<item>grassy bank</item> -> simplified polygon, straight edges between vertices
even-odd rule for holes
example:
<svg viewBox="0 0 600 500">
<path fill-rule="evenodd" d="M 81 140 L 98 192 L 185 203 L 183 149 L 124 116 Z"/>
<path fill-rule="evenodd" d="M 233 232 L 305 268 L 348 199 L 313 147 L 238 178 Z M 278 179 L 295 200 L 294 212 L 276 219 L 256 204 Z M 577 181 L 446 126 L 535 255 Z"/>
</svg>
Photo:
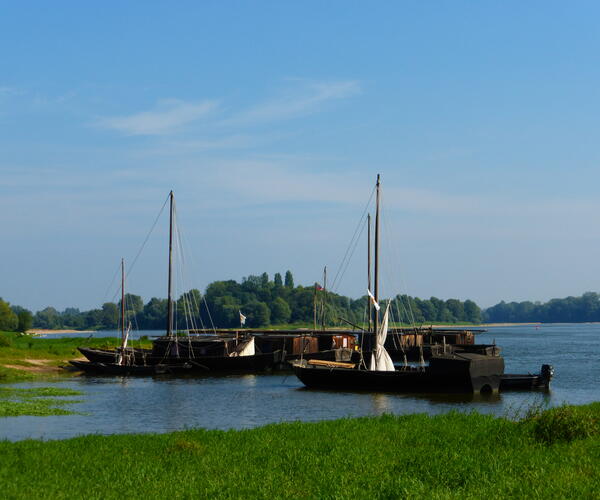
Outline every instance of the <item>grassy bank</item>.
<svg viewBox="0 0 600 500">
<path fill-rule="evenodd" d="M 600 494 L 600 403 L 581 407 L 563 407 L 535 415 L 519 422 L 475 414 L 451 413 L 433 417 L 420 415 L 349 419 L 316 423 L 288 423 L 241 431 L 216 431 L 194 430 L 158 435 L 88 436 L 64 441 L 0 443 L 2 497 L 8 498 L 243 498 L 598 498 Z"/>
<path fill-rule="evenodd" d="M 119 344 L 119 338 L 88 338 L 84 337 L 66 338 L 41 338 L 10 332 L 0 332 L 0 382 L 16 382 L 48 378 L 69 375 L 59 367 L 68 364 L 68 360 L 81 358 L 81 354 L 77 351 L 77 347 L 82 346 L 101 348 L 113 348 Z M 148 340 L 140 344 L 146 347 L 152 345 Z M 137 340 L 135 346 L 140 345 Z"/>
</svg>

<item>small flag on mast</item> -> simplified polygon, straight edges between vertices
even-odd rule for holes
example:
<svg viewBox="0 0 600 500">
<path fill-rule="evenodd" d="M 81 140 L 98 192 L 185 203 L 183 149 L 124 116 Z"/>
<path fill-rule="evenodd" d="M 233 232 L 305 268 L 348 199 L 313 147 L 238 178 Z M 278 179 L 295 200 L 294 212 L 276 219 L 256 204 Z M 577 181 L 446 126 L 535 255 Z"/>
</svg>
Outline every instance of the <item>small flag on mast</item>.
<svg viewBox="0 0 600 500">
<path fill-rule="evenodd" d="M 369 296 L 376 310 L 379 311 L 380 309 L 380 307 L 376 300 L 374 296 L 368 288 L 367 290 L 368 296 Z"/>
<path fill-rule="evenodd" d="M 315 283 L 315 288 L 317 291 L 321 291 L 325 289 L 318 283 Z"/>
<path fill-rule="evenodd" d="M 246 316 L 244 316 L 241 312 L 240 310 L 239 312 L 240 320 L 240 324 L 243 325 L 245 324 L 246 320 Z"/>
</svg>

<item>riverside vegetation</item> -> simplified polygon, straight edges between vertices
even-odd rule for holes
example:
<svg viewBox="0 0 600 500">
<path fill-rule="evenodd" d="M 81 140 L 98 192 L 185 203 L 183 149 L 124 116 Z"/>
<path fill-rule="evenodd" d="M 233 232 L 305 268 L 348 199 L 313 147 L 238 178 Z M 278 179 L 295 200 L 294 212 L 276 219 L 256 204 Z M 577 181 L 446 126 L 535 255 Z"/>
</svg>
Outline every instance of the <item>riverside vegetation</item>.
<svg viewBox="0 0 600 500">
<path fill-rule="evenodd" d="M 38 338 L 19 333 L 0 331 L 0 383 L 17 382 L 50 378 L 70 373 L 59 367 L 67 364 L 68 360 L 81 357 L 76 347 L 83 345 L 96 348 L 113 348 L 119 345 L 120 340 L 116 338 Z M 151 347 L 151 342 L 146 339 L 136 342 L 136 346 L 145 347 Z"/>
<path fill-rule="evenodd" d="M 82 392 L 64 388 L 58 388 L 46 387 L 23 389 L 25 388 L 0 387 L 0 417 L 10 417 L 26 415 L 35 416 L 66 415 L 75 413 L 62 408 L 63 406 L 79 402 L 79 400 L 67 399 L 61 399 L 66 396 L 77 396 L 83 394 Z"/>
<path fill-rule="evenodd" d="M 287 270 L 284 281 L 278 272 L 271 281 L 266 272 L 259 276 L 248 276 L 239 283 L 233 280 L 212 282 L 203 296 L 197 288 L 182 294 L 176 305 L 179 316 L 185 316 L 186 309 L 201 319 L 199 326 L 226 328 L 239 326 L 239 310 L 245 314 L 248 327 L 312 325 L 313 320 L 315 293 L 319 285 L 307 286 L 295 286 L 291 272 Z M 405 324 L 458 324 L 544 322 L 600 322 L 600 294 L 586 291 L 581 297 L 556 298 L 544 303 L 527 301 L 523 302 L 502 302 L 483 310 L 473 300 L 441 299 L 434 297 L 425 300 L 407 295 L 396 296 L 401 321 Z M 0 298 L 0 330 L 25 332 L 32 327 L 46 329 L 116 329 L 121 303 L 105 302 L 101 308 L 84 311 L 72 307 L 61 312 L 50 306 L 34 314 L 19 305 L 11 306 Z M 340 317 L 357 324 L 363 322 L 367 301 L 366 295 L 356 300 L 327 291 L 319 290 L 317 295 L 320 308 L 318 320 L 328 326 L 339 324 Z M 154 297 L 145 303 L 139 295 L 126 294 L 126 308 L 128 317 L 135 317 L 137 328 L 151 330 L 164 328 L 168 300 Z"/>
<path fill-rule="evenodd" d="M 239 326 L 239 310 L 247 317 L 246 327 L 263 327 L 271 325 L 313 324 L 315 292 L 319 306 L 319 321 L 329 326 L 339 324 L 340 317 L 355 323 L 363 322 L 367 303 L 366 295 L 356 300 L 328 291 L 316 290 L 321 287 L 317 283 L 310 286 L 295 286 L 292 273 L 287 271 L 284 278 L 277 272 L 271 281 L 267 273 L 245 277 L 240 284 L 233 280 L 212 282 L 207 288 L 204 295 L 195 288 L 183 294 L 177 302 L 178 315 L 184 317 L 187 312 L 200 319 L 199 326 L 226 328 Z M 19 306 L 10 307 L 6 304 L 0 308 L 0 330 L 11 330 L 26 331 L 27 317 L 33 327 L 47 329 L 113 329 L 117 327 L 121 303 L 105 302 L 101 308 L 84 311 L 74 308 L 68 308 L 61 312 L 52 307 L 48 307 L 34 314 Z M 481 319 L 481 309 L 471 300 L 462 301 L 455 299 L 442 300 L 434 297 L 426 300 L 402 295 L 397 297 L 400 311 L 406 316 L 397 319 L 408 322 L 479 323 Z M 135 318 L 136 328 L 152 330 L 164 328 L 167 311 L 167 299 L 153 297 L 145 304 L 141 296 L 126 293 L 125 301 L 128 318 Z M 412 314 L 404 314 L 410 310 Z"/>
<path fill-rule="evenodd" d="M 311 423 L 286 423 L 239 431 L 190 430 L 165 434 L 99 436 L 95 435 L 59 441 L 0 442 L 2 496 L 8 498 L 137 498 L 436 498 L 600 498 L 600 403 L 579 407 L 565 406 L 544 411 L 533 411 L 520 420 L 454 412 L 436 416 L 419 415 L 357 418 Z"/>
</svg>

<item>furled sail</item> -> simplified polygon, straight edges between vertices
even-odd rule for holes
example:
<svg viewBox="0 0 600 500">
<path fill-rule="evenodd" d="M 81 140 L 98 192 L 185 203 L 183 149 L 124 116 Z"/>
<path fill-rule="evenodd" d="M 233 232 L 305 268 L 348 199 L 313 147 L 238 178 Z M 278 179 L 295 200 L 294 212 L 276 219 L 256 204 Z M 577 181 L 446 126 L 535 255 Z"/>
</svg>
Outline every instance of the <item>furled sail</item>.
<svg viewBox="0 0 600 500">
<path fill-rule="evenodd" d="M 369 370 L 374 371 L 395 371 L 395 368 L 389 355 L 384 346 L 387 335 L 390 303 L 388 302 L 383 319 L 382 323 L 376 335 L 376 347 L 372 355 Z"/>
<path fill-rule="evenodd" d="M 248 356 L 255 355 L 255 338 L 253 337 L 249 340 L 234 352 L 229 356 Z"/>
</svg>

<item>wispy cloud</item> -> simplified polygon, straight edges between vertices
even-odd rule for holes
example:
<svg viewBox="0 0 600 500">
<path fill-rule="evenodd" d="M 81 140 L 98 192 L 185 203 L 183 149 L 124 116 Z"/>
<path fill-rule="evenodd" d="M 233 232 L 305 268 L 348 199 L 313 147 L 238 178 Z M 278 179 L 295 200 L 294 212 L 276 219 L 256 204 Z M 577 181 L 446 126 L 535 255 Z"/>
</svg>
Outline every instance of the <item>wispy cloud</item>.
<svg viewBox="0 0 600 500">
<path fill-rule="evenodd" d="M 104 117 L 96 120 L 95 125 L 104 128 L 112 129 L 127 135 L 163 135 L 171 133 L 185 125 L 209 114 L 217 108 L 217 101 L 208 100 L 197 102 L 189 102 L 173 99 L 159 101 L 155 109 L 125 116 Z"/>
<path fill-rule="evenodd" d="M 223 136 L 212 138 L 207 138 L 176 140 L 172 139 L 165 140 L 152 147 L 147 147 L 133 152 L 131 157 L 140 158 L 145 158 L 155 156 L 189 157 L 191 155 L 213 151 L 228 151 L 251 148 L 259 146 L 276 137 L 272 134 L 265 136 L 257 136 L 242 134 L 234 134 L 232 135 Z"/>
<path fill-rule="evenodd" d="M 0 95 L 21 95 L 25 92 L 17 88 L 8 86 L 0 86 Z"/>
<path fill-rule="evenodd" d="M 228 125 L 245 125 L 293 118 L 320 111 L 328 102 L 348 98 L 361 92 L 360 85 L 358 81 L 335 81 L 331 82 L 313 82 L 294 89 L 279 97 L 256 105 L 233 116 L 222 123 Z"/>
</svg>

